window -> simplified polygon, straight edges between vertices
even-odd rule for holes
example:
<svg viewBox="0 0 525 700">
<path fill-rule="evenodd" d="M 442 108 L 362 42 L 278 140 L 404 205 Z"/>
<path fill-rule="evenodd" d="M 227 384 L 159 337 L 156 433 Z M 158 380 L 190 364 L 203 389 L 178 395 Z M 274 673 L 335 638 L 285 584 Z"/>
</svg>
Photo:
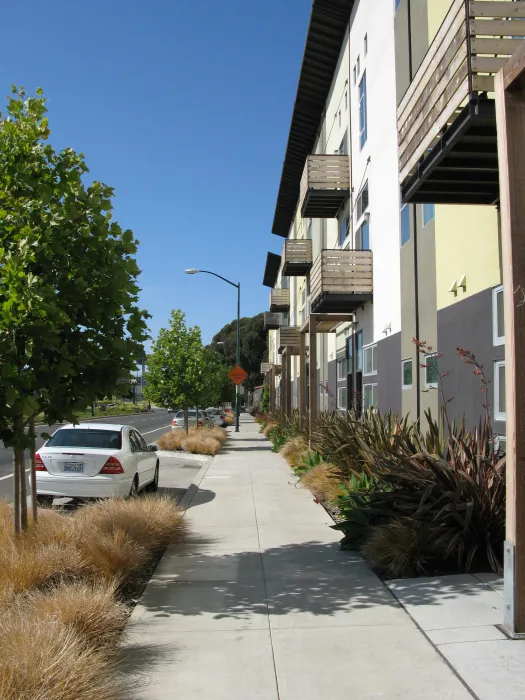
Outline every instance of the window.
<svg viewBox="0 0 525 700">
<path fill-rule="evenodd" d="M 337 393 L 337 408 L 341 410 L 347 410 L 347 386 L 343 387 L 339 387 Z"/>
<path fill-rule="evenodd" d="M 506 421 L 506 407 L 505 384 L 505 361 L 498 361 L 494 363 L 494 420 Z"/>
<path fill-rule="evenodd" d="M 377 343 L 363 348 L 363 374 L 366 375 L 377 374 Z"/>
<path fill-rule="evenodd" d="M 439 376 L 438 360 L 437 353 L 425 355 L 425 388 L 438 388 Z"/>
<path fill-rule="evenodd" d="M 141 447 L 140 440 L 138 440 L 138 436 L 132 429 L 129 433 L 129 439 L 131 447 L 131 452 L 135 453 L 140 452 L 142 451 Z"/>
<path fill-rule="evenodd" d="M 358 229 L 356 233 L 355 250 L 370 250 L 369 222 L 368 219 L 365 219 Z"/>
<path fill-rule="evenodd" d="M 348 153 L 347 144 L 347 132 L 345 132 L 345 134 L 342 140 L 338 151 L 339 155 L 345 155 Z"/>
<path fill-rule="evenodd" d="M 360 72 L 360 57 L 358 54 L 357 61 L 357 74 L 359 78 Z"/>
<path fill-rule="evenodd" d="M 367 34 L 365 34 L 364 41 L 364 55 L 366 56 L 368 52 L 368 38 Z"/>
<path fill-rule="evenodd" d="M 357 80 L 357 69 L 355 65 L 354 64 L 353 73 L 353 81 L 354 85 L 356 84 Z"/>
<path fill-rule="evenodd" d="M 338 381 L 346 380 L 348 373 L 348 362 L 346 358 L 342 358 L 337 361 L 337 377 Z"/>
<path fill-rule="evenodd" d="M 369 204 L 369 197 L 368 180 L 363 187 L 358 195 L 356 204 L 357 220 L 361 218 L 368 208 Z"/>
<path fill-rule="evenodd" d="M 402 389 L 411 389 L 413 384 L 413 363 L 412 359 L 402 360 Z"/>
<path fill-rule="evenodd" d="M 363 148 L 367 140 L 367 105 L 366 82 L 366 72 L 365 72 L 359 84 L 359 126 L 360 148 Z"/>
<path fill-rule="evenodd" d="M 403 205 L 401 209 L 401 246 L 405 245 L 410 239 L 410 211 L 408 205 Z"/>
<path fill-rule="evenodd" d="M 346 89 L 344 98 L 345 100 L 345 110 L 348 110 L 348 92 Z"/>
<path fill-rule="evenodd" d="M 423 227 L 432 221 L 435 217 L 435 204 L 422 204 L 422 211 Z"/>
<path fill-rule="evenodd" d="M 52 437 L 46 443 L 46 447 L 60 447 L 90 449 L 122 449 L 121 431 L 74 428 L 69 429 L 63 428 L 54 433 Z"/>
<path fill-rule="evenodd" d="M 398 9 L 401 2 L 401 0 L 394 0 L 395 4 L 395 11 L 396 13 Z"/>
<path fill-rule="evenodd" d="M 376 408 L 377 406 L 377 384 L 363 384 L 363 409 Z"/>
<path fill-rule="evenodd" d="M 309 219 L 309 223 L 308 224 L 306 237 L 308 240 L 312 240 L 312 219 Z"/>
<path fill-rule="evenodd" d="M 493 313 L 493 342 L 494 346 L 503 345 L 505 341 L 504 320 L 504 305 L 503 286 L 501 285 L 493 289 L 492 293 Z"/>
<path fill-rule="evenodd" d="M 349 211 L 346 211 L 339 223 L 339 227 L 338 242 L 339 246 L 343 245 L 350 231 L 350 218 Z"/>
</svg>

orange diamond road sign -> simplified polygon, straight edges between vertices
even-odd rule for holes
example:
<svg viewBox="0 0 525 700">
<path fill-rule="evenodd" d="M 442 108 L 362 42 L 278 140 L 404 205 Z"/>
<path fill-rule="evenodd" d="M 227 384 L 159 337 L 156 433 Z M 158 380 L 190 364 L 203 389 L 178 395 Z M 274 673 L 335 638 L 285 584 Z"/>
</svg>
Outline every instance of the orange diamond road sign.
<svg viewBox="0 0 525 700">
<path fill-rule="evenodd" d="M 240 384 L 249 376 L 244 369 L 238 365 L 228 372 L 228 377 L 236 384 Z"/>
</svg>

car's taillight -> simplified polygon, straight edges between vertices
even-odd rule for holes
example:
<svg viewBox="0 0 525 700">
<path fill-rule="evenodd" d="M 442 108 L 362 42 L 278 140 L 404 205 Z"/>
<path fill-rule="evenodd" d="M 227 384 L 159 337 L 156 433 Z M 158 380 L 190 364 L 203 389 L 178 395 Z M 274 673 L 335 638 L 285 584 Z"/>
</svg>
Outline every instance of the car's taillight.
<svg viewBox="0 0 525 700">
<path fill-rule="evenodd" d="M 46 467 L 45 466 L 39 453 L 35 453 L 35 471 L 47 471 Z"/>
<path fill-rule="evenodd" d="M 100 472 L 102 474 L 117 474 L 124 473 L 124 470 L 119 460 L 112 456 L 108 458 L 108 459 L 102 468 Z"/>
<path fill-rule="evenodd" d="M 203 426 L 203 421 L 199 419 L 198 424 L 198 425 Z"/>
</svg>

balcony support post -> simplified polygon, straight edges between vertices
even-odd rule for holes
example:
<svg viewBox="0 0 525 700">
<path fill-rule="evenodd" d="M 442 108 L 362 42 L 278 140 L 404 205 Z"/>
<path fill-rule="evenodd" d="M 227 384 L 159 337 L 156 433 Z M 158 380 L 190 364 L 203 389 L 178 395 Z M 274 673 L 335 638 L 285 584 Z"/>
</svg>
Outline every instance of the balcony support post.
<svg viewBox="0 0 525 700">
<path fill-rule="evenodd" d="M 306 338 L 304 333 L 300 333 L 300 345 L 299 358 L 300 366 L 299 389 L 299 409 L 301 425 L 302 427 L 307 416 L 306 395 L 307 382 L 306 371 Z"/>
<path fill-rule="evenodd" d="M 317 416 L 317 398 L 319 393 L 317 383 L 317 318 L 315 314 L 311 314 L 309 322 L 309 388 L 309 437 L 311 441 L 313 431 Z"/>
<path fill-rule="evenodd" d="M 510 636 L 525 637 L 525 373 L 523 369 L 525 357 L 525 288 L 525 201 L 523 197 L 525 182 L 525 162 L 523 158 L 525 147 L 525 44 L 509 60 L 496 76 L 495 82 L 500 186 L 505 329 L 506 449 L 507 494 L 506 505 L 506 539 L 504 545 L 504 628 Z"/>
</svg>

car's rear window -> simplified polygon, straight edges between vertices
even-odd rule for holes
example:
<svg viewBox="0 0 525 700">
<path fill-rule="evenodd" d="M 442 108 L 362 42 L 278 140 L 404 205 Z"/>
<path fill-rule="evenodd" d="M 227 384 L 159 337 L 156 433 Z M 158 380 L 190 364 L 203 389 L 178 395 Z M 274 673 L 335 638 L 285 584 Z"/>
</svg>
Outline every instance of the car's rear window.
<svg viewBox="0 0 525 700">
<path fill-rule="evenodd" d="M 70 447 L 92 449 L 122 449 L 122 435 L 120 431 L 105 430 L 87 429 L 77 428 L 79 429 L 66 429 L 58 430 L 48 441 L 46 447 Z"/>
<path fill-rule="evenodd" d="M 196 411 L 190 411 L 192 410 L 188 411 L 188 416 L 191 417 L 196 417 Z M 177 418 L 183 418 L 184 416 L 184 411 L 179 411 L 176 415 Z"/>
</svg>

